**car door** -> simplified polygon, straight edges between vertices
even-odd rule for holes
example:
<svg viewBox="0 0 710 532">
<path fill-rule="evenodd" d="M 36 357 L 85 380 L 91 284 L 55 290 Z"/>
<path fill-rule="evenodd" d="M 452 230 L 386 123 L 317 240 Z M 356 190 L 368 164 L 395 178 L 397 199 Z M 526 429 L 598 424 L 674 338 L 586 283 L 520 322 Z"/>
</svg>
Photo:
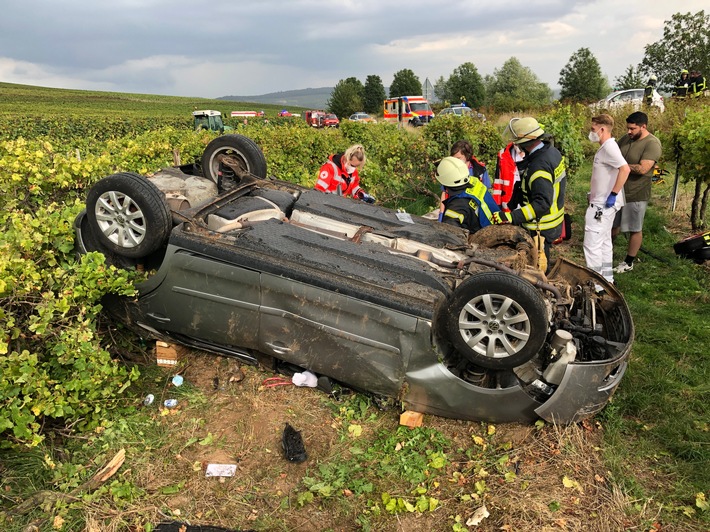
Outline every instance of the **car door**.
<svg viewBox="0 0 710 532">
<path fill-rule="evenodd" d="M 260 351 L 320 374 L 329 376 L 356 388 L 395 396 L 402 386 L 406 367 L 415 341 L 417 318 L 336 292 L 280 276 L 264 273 L 262 277 L 262 299 L 259 335 Z"/>
<path fill-rule="evenodd" d="M 208 253 L 197 253 L 170 246 L 160 271 L 143 286 L 145 293 L 139 301 L 148 326 L 212 343 L 248 348 L 256 348 L 259 328 L 260 278 L 259 272 L 239 265 L 224 259 L 218 259 Z"/>
</svg>

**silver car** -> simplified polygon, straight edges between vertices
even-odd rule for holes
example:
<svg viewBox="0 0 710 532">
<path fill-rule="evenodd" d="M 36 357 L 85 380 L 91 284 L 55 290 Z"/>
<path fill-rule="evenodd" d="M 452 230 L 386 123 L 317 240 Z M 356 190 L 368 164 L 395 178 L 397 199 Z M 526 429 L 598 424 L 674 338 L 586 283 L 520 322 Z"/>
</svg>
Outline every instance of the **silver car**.
<svg viewBox="0 0 710 532">
<path fill-rule="evenodd" d="M 615 109 L 627 106 L 636 111 L 640 110 L 644 102 L 644 88 L 630 89 L 615 91 L 608 95 L 603 99 L 591 106 L 597 112 L 607 109 Z M 664 100 L 657 90 L 653 89 L 652 94 L 652 106 L 657 107 L 662 113 L 665 109 Z"/>
<path fill-rule="evenodd" d="M 224 135 L 209 143 L 199 163 L 166 169 L 150 179 L 129 172 L 101 178 L 89 191 L 85 210 L 75 220 L 77 252 L 101 251 L 115 265 L 155 272 L 138 286 L 138 298 L 106 297 L 105 307 L 116 317 L 144 336 L 176 342 L 276 369 L 282 364 L 304 369 L 356 390 L 398 400 L 407 409 L 453 418 L 496 422 L 545 420 L 569 423 L 589 417 L 603 408 L 623 378 L 634 334 L 632 319 L 622 295 L 598 274 L 561 258 L 548 276 L 536 268 L 536 249 L 527 233 L 514 226 L 491 226 L 473 234 L 438 222 L 267 178 L 266 160 L 256 143 L 240 135 Z"/>
</svg>

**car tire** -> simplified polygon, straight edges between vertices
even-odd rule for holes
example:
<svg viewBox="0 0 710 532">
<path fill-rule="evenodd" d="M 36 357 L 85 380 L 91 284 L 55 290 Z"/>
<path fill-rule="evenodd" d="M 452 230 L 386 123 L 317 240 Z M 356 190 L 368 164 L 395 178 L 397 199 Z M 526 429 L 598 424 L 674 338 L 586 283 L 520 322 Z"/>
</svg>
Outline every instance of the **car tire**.
<svg viewBox="0 0 710 532">
<path fill-rule="evenodd" d="M 544 345 L 548 331 L 547 308 L 542 295 L 526 280 L 511 274 L 494 271 L 480 273 L 469 278 L 460 285 L 440 308 L 436 322 L 440 331 L 462 357 L 481 367 L 498 370 L 509 370 L 524 364 L 536 356 Z"/>
<path fill-rule="evenodd" d="M 468 236 L 468 244 L 476 245 L 490 249 L 494 249 L 502 247 L 510 248 L 511 253 L 523 252 L 526 258 L 527 265 L 532 266 L 536 266 L 538 261 L 538 252 L 533 240 L 528 231 L 518 226 L 510 224 L 505 224 L 501 225 L 492 225 L 485 227 Z"/>
<path fill-rule="evenodd" d="M 142 258 L 152 253 L 165 244 L 172 228 L 172 216 L 164 194 L 152 183 L 143 176 L 133 173 L 118 173 L 106 177 L 97 182 L 89 191 L 86 202 L 86 213 L 92 235 L 110 251 L 120 256 L 132 258 Z"/>
<path fill-rule="evenodd" d="M 267 177 L 267 165 L 265 157 L 259 146 L 251 139 L 245 136 L 236 134 L 229 134 L 220 136 L 211 141 L 204 150 L 201 160 L 202 172 L 203 176 L 219 184 L 219 169 L 221 156 L 232 156 L 241 170 L 262 179 Z"/>
<path fill-rule="evenodd" d="M 694 235 L 686 238 L 674 244 L 674 250 L 676 254 L 682 257 L 686 257 L 691 255 L 695 252 L 710 244 L 710 231 L 706 231 L 706 232 Z"/>
</svg>

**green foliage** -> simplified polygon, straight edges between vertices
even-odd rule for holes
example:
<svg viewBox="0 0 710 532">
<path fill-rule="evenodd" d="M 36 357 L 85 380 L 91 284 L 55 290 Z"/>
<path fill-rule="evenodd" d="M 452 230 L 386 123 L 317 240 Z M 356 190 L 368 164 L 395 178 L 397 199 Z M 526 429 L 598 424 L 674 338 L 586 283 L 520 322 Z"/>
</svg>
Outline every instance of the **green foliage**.
<svg viewBox="0 0 710 532">
<path fill-rule="evenodd" d="M 381 79 L 380 76 L 374 75 L 368 75 L 364 87 L 363 108 L 366 113 L 369 113 L 374 115 L 381 114 L 384 100 L 386 97 L 386 92 Z"/>
<path fill-rule="evenodd" d="M 341 80 L 335 86 L 327 103 L 327 110 L 342 118 L 362 110 L 364 105 L 364 87 L 360 81 L 353 77 Z"/>
<path fill-rule="evenodd" d="M 422 86 L 419 79 L 411 69 L 402 69 L 394 74 L 393 80 L 389 88 L 389 98 L 395 98 L 401 96 L 422 95 Z"/>
<path fill-rule="evenodd" d="M 581 132 L 588 127 L 588 120 L 585 107 L 580 105 L 565 105 L 557 104 L 549 111 L 539 117 L 539 121 L 546 133 L 553 135 L 555 145 L 560 151 L 566 160 L 568 174 L 574 174 L 582 163 L 584 158 L 583 139 Z"/>
<path fill-rule="evenodd" d="M 639 67 L 645 72 L 649 74 L 655 73 L 658 77 L 659 85 L 669 91 L 674 87 L 682 69 L 692 70 L 697 69 L 707 76 L 710 71 L 710 16 L 702 10 L 694 14 L 689 12 L 685 14 L 679 13 L 672 15 L 671 20 L 665 21 L 662 39 L 646 45 L 643 59 Z"/>
<path fill-rule="evenodd" d="M 553 93 L 547 84 L 541 82 L 529 67 L 524 67 L 517 58 L 512 57 L 505 62 L 501 68 L 494 70 L 493 75 L 486 76 L 485 80 L 486 100 L 486 105 L 495 108 L 497 112 L 506 112 L 540 108 L 549 104 L 552 100 Z"/>
<path fill-rule="evenodd" d="M 482 79 L 475 65 L 471 62 L 467 62 L 456 67 L 445 83 L 441 93 L 442 99 L 451 102 L 458 102 L 465 101 L 469 106 L 478 107 L 482 105 L 484 100 L 484 89 Z"/>
<path fill-rule="evenodd" d="M 472 146 L 476 157 L 482 162 L 488 165 L 491 173 L 496 161 L 496 154 L 505 144 L 497 128 L 490 122 L 483 122 L 475 118 L 449 116 L 437 117 L 437 118 L 426 127 L 424 134 L 432 158 L 439 159 L 444 156 L 450 155 L 451 146 L 458 140 L 468 140 Z"/>
<path fill-rule="evenodd" d="M 677 238 L 667 231 L 670 216 L 679 216 L 668 211 L 670 184 L 654 185 L 653 198 L 645 217 L 643 249 L 661 258 L 663 262 L 642 251 L 632 273 L 616 276 L 615 281 L 629 305 L 635 323 L 636 333 L 628 370 L 611 404 L 606 407 L 599 419 L 604 428 L 604 455 L 613 474 L 613 480 L 633 497 L 659 500 L 667 510 L 685 501 L 684 512 L 695 503 L 695 494 L 710 485 L 710 471 L 705 465 L 710 459 L 710 420 L 707 408 L 710 373 L 706 353 L 710 335 L 707 319 L 710 312 L 710 282 L 706 269 L 686 260 L 675 257 L 672 247 Z M 588 180 L 572 180 L 567 190 L 572 197 L 583 198 L 589 187 Z M 615 263 L 625 256 L 627 241 L 622 236 L 615 242 Z M 579 174 L 589 175 L 592 166 L 589 160 Z M 706 526 L 697 529 L 706 529 L 710 515 L 702 514 Z M 666 518 L 672 522 L 679 517 L 668 513 Z M 697 521 L 702 513 L 695 509 L 693 515 Z M 577 221 L 583 224 L 583 213 Z M 660 484 L 653 479 L 664 478 Z"/>
<path fill-rule="evenodd" d="M 623 75 L 615 78 L 614 83 L 613 90 L 622 90 L 639 88 L 646 86 L 646 81 L 642 76 L 640 69 L 636 68 L 632 65 L 629 65 Z"/>
<path fill-rule="evenodd" d="M 707 195 L 710 188 L 710 106 L 704 105 L 694 110 L 688 108 L 682 126 L 674 130 L 674 146 L 680 147 L 680 154 L 681 170 L 685 179 L 696 183 L 690 218 L 692 230 L 697 231 L 703 229 L 707 205 Z"/>
<path fill-rule="evenodd" d="M 607 81 L 603 75 L 598 61 L 588 48 L 583 47 L 573 54 L 560 73 L 559 83 L 561 87 L 560 100 L 571 100 L 581 102 L 602 99 L 610 90 Z"/>
<path fill-rule="evenodd" d="M 75 151 L 56 147 L 48 141 L 19 139 L 0 143 L 0 185 L 5 192 L 0 199 L 0 220 L 4 229 L 0 237 L 0 324 L 0 432 L 8 437 L 7 442 L 35 446 L 44 439 L 43 426 L 73 423 L 76 430 L 87 430 L 100 425 L 106 412 L 118 406 L 122 392 L 137 378 L 138 373 L 114 362 L 96 329 L 101 297 L 109 293 L 127 295 L 134 294 L 132 284 L 135 274 L 107 266 L 102 255 L 91 252 L 77 261 L 73 257 L 73 220 L 83 205 L 76 197 L 99 178 L 120 169 L 149 173 L 172 162 L 172 150 L 176 148 L 188 159 L 200 153 L 211 136 L 186 130 L 181 132 L 169 128 L 142 138 L 129 138 L 93 145 L 94 153 L 84 152 L 80 159 Z"/>
<path fill-rule="evenodd" d="M 400 426 L 394 432 L 389 428 L 378 433 L 372 442 L 360 442 L 361 434 L 351 430 L 344 433 L 344 437 L 352 441 L 347 455 L 336 461 L 322 463 L 310 475 L 303 478 L 303 484 L 311 495 L 299 494 L 297 501 L 302 505 L 313 501 L 314 497 L 329 498 L 341 495 L 345 489 L 356 496 L 367 496 L 377 492 L 385 510 L 390 513 L 411 512 L 431 512 L 438 506 L 438 500 L 427 495 L 428 490 L 442 475 L 449 462 L 444 450 L 451 443 L 436 430 L 425 428 L 412 429 Z M 391 495 L 393 488 L 399 495 Z"/>
<path fill-rule="evenodd" d="M 361 174 L 361 181 L 364 188 L 381 202 L 395 208 L 405 208 L 410 212 L 415 212 L 412 207 L 420 203 L 425 204 L 424 210 L 428 210 L 434 205 L 433 197 L 427 198 L 429 188 L 430 160 L 425 140 L 420 135 L 405 128 L 399 128 L 394 124 L 363 124 L 352 122 L 341 128 L 343 134 L 351 143 L 360 142 L 365 147 L 368 158 L 367 162 Z M 421 203 L 422 193 L 426 199 Z"/>
</svg>

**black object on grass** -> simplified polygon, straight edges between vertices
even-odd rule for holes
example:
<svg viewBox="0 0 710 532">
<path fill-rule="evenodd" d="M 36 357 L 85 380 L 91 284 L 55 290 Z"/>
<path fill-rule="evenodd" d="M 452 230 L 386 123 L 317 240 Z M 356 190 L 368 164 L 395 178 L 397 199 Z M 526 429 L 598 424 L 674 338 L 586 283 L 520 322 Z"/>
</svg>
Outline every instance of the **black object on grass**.
<svg viewBox="0 0 710 532">
<path fill-rule="evenodd" d="M 303 462 L 307 459 L 307 455 L 301 433 L 295 429 L 288 423 L 286 422 L 282 437 L 282 445 L 284 450 L 285 458 L 290 461 L 295 463 L 299 463 Z"/>
</svg>

